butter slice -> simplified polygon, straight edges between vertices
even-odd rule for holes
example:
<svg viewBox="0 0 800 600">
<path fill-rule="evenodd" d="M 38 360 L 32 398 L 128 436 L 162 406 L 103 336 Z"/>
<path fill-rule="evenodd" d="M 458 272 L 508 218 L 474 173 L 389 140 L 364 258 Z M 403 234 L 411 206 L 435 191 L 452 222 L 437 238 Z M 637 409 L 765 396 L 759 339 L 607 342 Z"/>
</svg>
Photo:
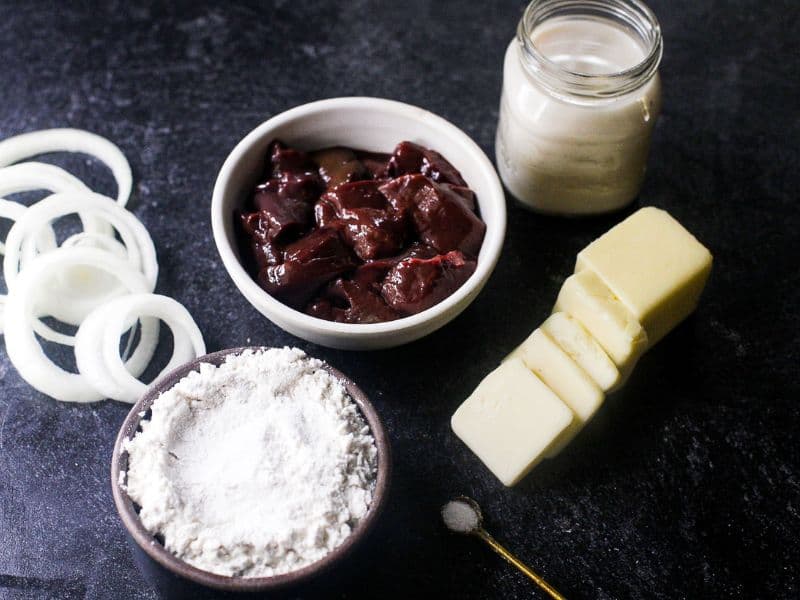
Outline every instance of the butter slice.
<svg viewBox="0 0 800 600">
<path fill-rule="evenodd" d="M 602 391 L 586 372 L 540 329 L 536 329 L 508 358 L 511 359 L 517 357 L 522 359 L 526 366 L 538 376 L 573 412 L 577 417 L 545 455 L 549 457 L 556 455 L 565 446 L 566 446 L 590 419 L 603 402 L 604 396 Z"/>
<path fill-rule="evenodd" d="M 581 424 L 589 420 L 605 399 L 603 392 L 585 371 L 550 338 L 541 329 L 537 329 L 509 356 L 509 360 L 518 357 L 575 413 Z"/>
<path fill-rule="evenodd" d="M 629 374 L 648 345 L 648 338 L 644 329 L 628 308 L 617 298 L 592 270 L 584 269 L 566 279 L 561 289 L 553 312 L 565 312 L 580 322 L 596 340 L 612 359 L 624 378 Z"/>
<path fill-rule="evenodd" d="M 711 271 L 712 257 L 709 251 L 677 221 L 665 211 L 652 207 L 645 207 L 636 212 L 593 242 L 578 254 L 575 271 L 592 270 L 630 311 L 646 330 L 650 346 L 656 343 L 694 310 Z"/>
<path fill-rule="evenodd" d="M 574 418 L 572 411 L 563 403 L 555 393 L 527 368 L 521 359 L 515 358 L 504 362 L 484 379 L 472 394 L 459 407 L 451 419 L 451 426 L 454 432 L 478 457 L 505 486 L 513 486 L 541 460 L 548 449 L 571 424 Z"/>
<path fill-rule="evenodd" d="M 558 312 L 551 315 L 541 326 L 542 331 L 549 337 L 592 378 L 602 391 L 608 392 L 614 389 L 620 383 L 620 373 L 616 366 L 604 350 L 579 322 L 565 313 Z"/>
</svg>

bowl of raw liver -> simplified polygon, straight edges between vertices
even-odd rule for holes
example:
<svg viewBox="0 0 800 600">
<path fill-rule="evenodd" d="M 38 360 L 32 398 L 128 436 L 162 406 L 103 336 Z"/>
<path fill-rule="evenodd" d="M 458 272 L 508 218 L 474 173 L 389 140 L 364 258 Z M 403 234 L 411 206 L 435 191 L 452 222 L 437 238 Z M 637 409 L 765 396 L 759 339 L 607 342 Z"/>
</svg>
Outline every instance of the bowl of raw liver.
<svg viewBox="0 0 800 600">
<path fill-rule="evenodd" d="M 281 328 L 303 339 L 328 347 L 355 350 L 379 349 L 401 345 L 423 337 L 451 321 L 475 299 L 489 278 L 500 255 L 506 228 L 506 209 L 503 188 L 492 164 L 480 147 L 455 125 L 432 113 L 411 105 L 379 98 L 350 97 L 317 101 L 280 113 L 257 127 L 239 142 L 224 162 L 217 178 L 212 198 L 211 217 L 214 239 L 225 268 L 235 285 L 254 308 Z M 390 153 L 399 142 L 407 140 L 441 153 L 462 175 L 467 184 L 475 193 L 478 213 L 486 227 L 474 272 L 458 289 L 438 303 L 416 314 L 390 321 L 374 323 L 342 323 L 318 318 L 285 304 L 262 289 L 245 266 L 238 237 L 236 218 L 264 172 L 265 158 L 271 143 L 277 139 L 294 148 L 307 151 L 336 146 L 355 148 L 371 152 Z"/>
</svg>

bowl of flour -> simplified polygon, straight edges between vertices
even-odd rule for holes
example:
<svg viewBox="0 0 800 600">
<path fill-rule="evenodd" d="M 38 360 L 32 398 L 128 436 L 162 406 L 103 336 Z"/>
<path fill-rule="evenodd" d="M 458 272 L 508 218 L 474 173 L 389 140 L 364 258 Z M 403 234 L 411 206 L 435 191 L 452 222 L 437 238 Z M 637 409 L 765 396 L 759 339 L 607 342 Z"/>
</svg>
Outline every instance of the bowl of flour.
<svg viewBox="0 0 800 600">
<path fill-rule="evenodd" d="M 112 487 L 116 507 L 130 536 L 158 570 L 187 583 L 227 591 L 274 591 L 305 583 L 341 561 L 372 528 L 386 500 L 391 468 L 389 443 L 379 417 L 362 391 L 339 371 L 295 348 L 255 348 L 230 349 L 201 357 L 177 369 L 153 385 L 127 416 L 115 444 L 112 466 Z"/>
</svg>

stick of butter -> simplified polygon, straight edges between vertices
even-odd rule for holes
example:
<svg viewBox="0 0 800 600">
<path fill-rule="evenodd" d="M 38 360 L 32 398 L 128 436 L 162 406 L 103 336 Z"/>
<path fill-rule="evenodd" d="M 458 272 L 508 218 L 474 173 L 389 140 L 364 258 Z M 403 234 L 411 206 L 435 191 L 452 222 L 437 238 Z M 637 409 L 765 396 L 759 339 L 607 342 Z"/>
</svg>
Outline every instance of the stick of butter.
<svg viewBox="0 0 800 600">
<path fill-rule="evenodd" d="M 591 270 L 614 294 L 643 326 L 651 346 L 656 343 L 694 310 L 711 271 L 712 257 L 709 251 L 677 221 L 665 211 L 652 207 L 645 207 L 636 212 L 593 242 L 577 255 L 576 272 Z"/>
<path fill-rule="evenodd" d="M 558 452 L 594 414 L 604 400 L 604 393 L 623 384 L 641 355 L 694 310 L 710 273 L 712 258 L 708 250 L 665 211 L 644 207 L 586 247 L 578 256 L 575 273 L 566 279 L 561 289 L 552 316 L 483 381 L 452 417 L 452 429 L 506 486 L 513 485 L 540 461 Z"/>
<path fill-rule="evenodd" d="M 610 290 L 592 270 L 585 269 L 567 278 L 561 289 L 553 312 L 565 312 L 580 322 L 597 341 L 612 359 L 625 378 L 647 348 L 647 334 L 633 314 Z"/>
<path fill-rule="evenodd" d="M 469 398 L 463 402 L 451 418 L 451 426 L 456 435 L 467 445 L 504 485 L 511 486 L 515 484 L 543 458 L 547 450 L 572 423 L 574 418 L 573 413 L 556 394 L 525 366 L 521 359 L 515 358 L 504 362 L 484 379 Z"/>
</svg>

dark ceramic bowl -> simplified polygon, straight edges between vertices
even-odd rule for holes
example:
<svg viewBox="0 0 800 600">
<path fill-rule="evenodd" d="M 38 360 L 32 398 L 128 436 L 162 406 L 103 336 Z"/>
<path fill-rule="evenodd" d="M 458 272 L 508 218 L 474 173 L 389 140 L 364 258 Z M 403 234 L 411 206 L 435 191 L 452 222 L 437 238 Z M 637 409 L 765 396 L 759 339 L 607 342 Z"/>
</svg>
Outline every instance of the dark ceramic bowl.
<svg viewBox="0 0 800 600">
<path fill-rule="evenodd" d="M 169 596 L 201 597 L 208 588 L 233 594 L 251 592 L 288 592 L 307 584 L 345 559 L 373 528 L 388 498 L 388 488 L 392 469 L 389 442 L 383 426 L 374 408 L 360 388 L 339 371 L 325 364 L 324 368 L 341 381 L 358 406 L 368 424 L 376 443 L 378 454 L 377 478 L 372 502 L 365 517 L 360 521 L 342 544 L 317 562 L 295 571 L 275 576 L 246 578 L 219 575 L 196 568 L 176 557 L 164 547 L 160 541 L 145 529 L 139 518 L 137 507 L 119 485 L 120 473 L 127 471 L 128 454 L 122 450 L 123 441 L 135 435 L 143 415 L 147 414 L 154 400 L 164 391 L 169 389 L 190 372 L 197 369 L 200 363 L 221 364 L 227 355 L 240 353 L 246 349 L 258 350 L 262 347 L 228 349 L 200 357 L 176 369 L 151 385 L 146 394 L 135 404 L 126 418 L 117 437 L 113 452 L 111 474 L 113 497 L 122 521 L 135 544 L 135 561 L 158 590 Z"/>
</svg>

